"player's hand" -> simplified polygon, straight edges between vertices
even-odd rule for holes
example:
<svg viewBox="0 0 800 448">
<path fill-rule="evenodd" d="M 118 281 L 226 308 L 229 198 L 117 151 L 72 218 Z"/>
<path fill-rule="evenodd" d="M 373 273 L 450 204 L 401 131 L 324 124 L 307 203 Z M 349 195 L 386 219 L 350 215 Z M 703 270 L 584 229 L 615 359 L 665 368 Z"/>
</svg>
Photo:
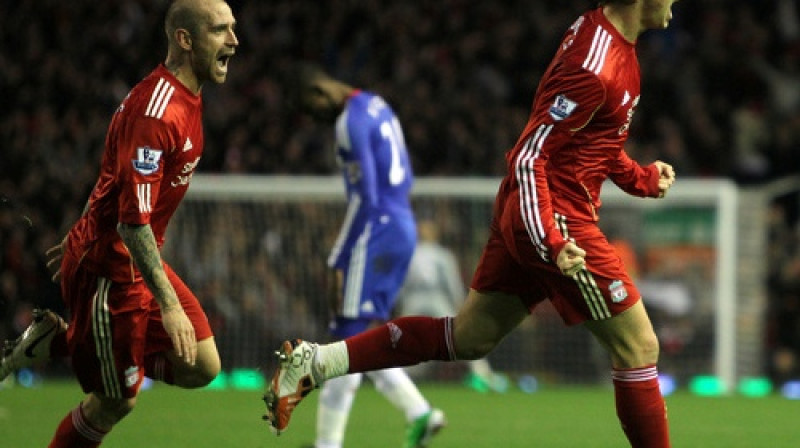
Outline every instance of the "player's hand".
<svg viewBox="0 0 800 448">
<path fill-rule="evenodd" d="M 197 343 L 194 329 L 188 317 L 180 305 L 161 310 L 162 323 L 173 344 L 176 355 L 189 365 L 194 365 L 196 360 L 197 352 Z"/>
<path fill-rule="evenodd" d="M 673 184 L 675 180 L 675 174 L 674 170 L 672 166 L 666 163 L 659 160 L 654 162 L 659 172 L 659 179 L 658 184 L 660 193 L 658 197 L 663 198 L 666 194 L 669 189 Z"/>
<path fill-rule="evenodd" d="M 60 283 L 61 277 L 61 263 L 66 246 L 67 237 L 65 237 L 60 243 L 48 249 L 46 252 L 47 261 L 46 266 L 51 275 L 51 280 L 55 283 Z"/>
<path fill-rule="evenodd" d="M 571 241 L 566 244 L 557 257 L 557 265 L 563 274 L 571 277 L 585 267 L 585 258 L 586 252 Z"/>
</svg>

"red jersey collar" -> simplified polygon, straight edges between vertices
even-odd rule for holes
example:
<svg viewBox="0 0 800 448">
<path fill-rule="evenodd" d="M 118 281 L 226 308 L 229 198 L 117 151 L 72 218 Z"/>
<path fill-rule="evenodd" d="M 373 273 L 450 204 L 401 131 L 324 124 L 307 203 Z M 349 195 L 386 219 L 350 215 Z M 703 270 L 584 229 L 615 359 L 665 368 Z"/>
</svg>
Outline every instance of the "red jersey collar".
<svg viewBox="0 0 800 448">
<path fill-rule="evenodd" d="M 202 90 L 196 94 L 184 84 L 167 69 L 164 63 L 159 63 L 158 67 L 156 68 L 155 73 L 167 79 L 174 86 L 182 90 L 191 97 L 202 98 Z"/>
</svg>

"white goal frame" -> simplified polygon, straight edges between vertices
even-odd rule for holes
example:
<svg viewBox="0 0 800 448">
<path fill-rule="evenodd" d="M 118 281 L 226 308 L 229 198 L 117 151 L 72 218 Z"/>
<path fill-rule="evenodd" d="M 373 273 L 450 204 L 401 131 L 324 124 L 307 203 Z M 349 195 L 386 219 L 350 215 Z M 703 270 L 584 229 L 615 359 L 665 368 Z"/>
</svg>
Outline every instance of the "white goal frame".
<svg viewBox="0 0 800 448">
<path fill-rule="evenodd" d="M 716 211 L 716 259 L 715 274 L 717 281 L 715 297 L 715 315 L 714 374 L 720 379 L 727 393 L 733 389 L 737 379 L 736 322 L 737 285 L 736 281 L 737 259 L 737 223 L 738 189 L 733 182 L 723 179 L 680 179 L 663 199 L 657 200 L 636 198 L 629 196 L 610 183 L 604 187 L 602 197 L 604 204 L 654 208 L 676 206 L 712 206 Z M 196 174 L 192 180 L 187 199 L 243 200 L 261 200 L 295 198 L 310 201 L 342 200 L 344 192 L 341 179 L 337 176 L 269 176 Z M 488 202 L 494 197 L 500 182 L 499 178 L 477 177 L 461 178 L 419 177 L 415 180 L 413 194 L 423 196 L 485 198 Z"/>
</svg>

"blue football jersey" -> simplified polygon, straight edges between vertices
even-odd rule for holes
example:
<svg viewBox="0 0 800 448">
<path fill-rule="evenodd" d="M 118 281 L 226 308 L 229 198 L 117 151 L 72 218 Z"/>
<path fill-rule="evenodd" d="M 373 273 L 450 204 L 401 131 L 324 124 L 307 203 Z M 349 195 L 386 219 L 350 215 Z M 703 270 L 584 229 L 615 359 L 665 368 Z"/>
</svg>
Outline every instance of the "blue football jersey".
<svg viewBox="0 0 800 448">
<path fill-rule="evenodd" d="M 343 111 L 337 119 L 335 128 L 337 157 L 346 188 L 348 206 L 345 219 L 336 242 L 329 256 L 328 265 L 333 268 L 344 268 L 348 263 L 354 246 L 359 238 L 364 236 L 370 223 L 389 218 L 406 222 L 399 225 L 415 226 L 409 198 L 413 182 L 413 173 L 400 123 L 393 110 L 380 96 L 364 91 L 358 91 L 349 98 Z"/>
</svg>

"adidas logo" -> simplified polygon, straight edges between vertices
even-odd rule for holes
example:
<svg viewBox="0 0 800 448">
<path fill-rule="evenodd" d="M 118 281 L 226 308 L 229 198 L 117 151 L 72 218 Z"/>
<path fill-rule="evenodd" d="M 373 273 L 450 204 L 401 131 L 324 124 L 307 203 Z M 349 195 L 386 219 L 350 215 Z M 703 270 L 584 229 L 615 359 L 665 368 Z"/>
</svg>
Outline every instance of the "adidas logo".
<svg viewBox="0 0 800 448">
<path fill-rule="evenodd" d="M 193 147 L 191 140 L 187 137 L 186 141 L 182 149 L 183 152 L 186 152 L 192 149 Z"/>
</svg>

